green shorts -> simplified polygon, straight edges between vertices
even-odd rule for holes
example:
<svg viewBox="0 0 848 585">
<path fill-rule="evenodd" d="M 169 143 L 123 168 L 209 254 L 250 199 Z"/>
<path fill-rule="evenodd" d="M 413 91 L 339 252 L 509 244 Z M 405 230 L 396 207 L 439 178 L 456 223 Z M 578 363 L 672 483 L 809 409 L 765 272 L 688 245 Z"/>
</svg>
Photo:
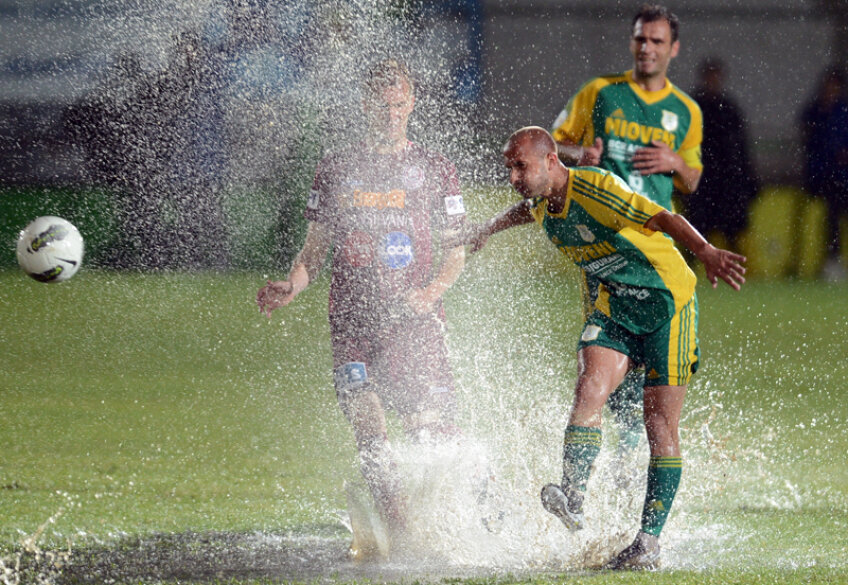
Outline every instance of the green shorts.
<svg viewBox="0 0 848 585">
<path fill-rule="evenodd" d="M 586 320 L 583 331 L 577 346 L 578 350 L 590 346 L 600 346 L 615 350 L 628 356 L 636 364 L 645 364 L 645 386 L 660 386 L 664 385 L 681 386 L 686 385 L 699 367 L 699 351 L 697 335 L 698 309 L 697 299 L 695 295 L 681 310 L 654 332 L 646 335 L 636 335 L 614 322 L 602 312 L 595 310 Z"/>
</svg>

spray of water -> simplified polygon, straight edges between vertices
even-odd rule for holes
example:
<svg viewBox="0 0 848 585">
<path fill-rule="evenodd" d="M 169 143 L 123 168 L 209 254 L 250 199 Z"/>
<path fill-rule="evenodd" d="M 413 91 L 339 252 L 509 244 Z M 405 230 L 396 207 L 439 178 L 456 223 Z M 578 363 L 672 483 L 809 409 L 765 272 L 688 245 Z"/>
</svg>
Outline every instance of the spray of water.
<svg viewBox="0 0 848 585">
<path fill-rule="evenodd" d="M 469 180 L 491 180 L 496 161 L 491 152 L 477 150 L 487 121 L 456 90 L 456 61 L 465 57 L 456 33 L 464 27 L 462 18 L 433 27 L 427 11 L 404 14 L 369 0 L 334 1 L 254 2 L 246 1 L 127 2 L 119 16 L 87 15 L 105 52 L 125 52 L 114 77 L 105 80 L 97 97 L 114 123 L 133 130 L 109 150 L 92 153 L 91 168 L 107 169 L 113 186 L 135 202 L 124 217 L 155 218 L 180 240 L 137 242 L 149 255 L 140 259 L 143 265 L 158 266 L 167 248 L 179 259 L 188 253 L 178 242 L 191 241 L 191 249 L 213 249 L 222 241 L 231 243 L 214 262 L 240 266 L 262 264 L 284 269 L 284 262 L 251 255 L 271 239 L 291 254 L 300 246 L 297 218 L 320 152 L 358 138 L 360 102 L 358 77 L 375 57 L 404 56 L 417 79 L 418 99 L 410 130 L 412 138 L 448 155 Z M 472 338 L 455 337 L 451 349 L 460 356 L 467 406 L 464 440 L 431 448 L 397 443 L 396 451 L 411 497 L 409 546 L 452 566 L 510 571 L 578 568 L 603 562 L 630 540 L 638 527 L 647 458 L 645 445 L 632 465 L 637 472 L 634 488 L 616 489 L 609 444 L 605 445 L 590 483 L 586 507 L 589 527 L 578 535 L 570 534 L 539 506 L 539 488 L 559 478 L 561 437 L 574 364 L 561 348 L 540 348 L 538 355 L 556 355 L 540 368 L 535 338 L 511 339 L 509 330 L 492 334 L 498 343 L 487 352 Z M 664 538 L 670 566 L 703 567 L 751 535 L 709 516 L 712 503 L 723 496 L 735 465 L 744 464 L 750 483 L 735 481 L 733 497 L 744 497 L 751 505 L 780 510 L 796 510 L 811 494 L 773 471 L 773 458 L 763 446 L 763 430 L 776 433 L 763 413 L 745 413 L 748 424 L 757 421 L 756 431 L 747 431 L 737 416 L 722 409 L 721 392 L 705 383 L 697 390 L 710 398 L 699 402 L 682 420 L 686 475 Z M 157 71 L 175 57 L 175 39 L 190 41 L 199 39 L 204 61 L 175 102 L 163 101 L 162 77 Z M 158 111 L 136 101 L 140 90 L 158 99 Z M 471 291 L 489 297 L 499 284 L 490 281 Z M 158 229 L 145 222 L 132 228 L 139 238 Z M 322 501 L 320 510 L 305 510 L 304 515 L 326 517 L 331 506 Z M 504 303 L 520 305 L 525 301 L 518 292 Z M 454 330 L 470 329 L 474 324 L 457 322 Z M 198 230 L 212 218 L 222 224 Z M 206 246 L 191 237 L 210 237 Z M 305 498 L 303 494 L 282 494 L 287 498 Z M 505 381 L 505 373 L 523 382 Z M 163 160 L 162 151 L 176 155 Z"/>
</svg>

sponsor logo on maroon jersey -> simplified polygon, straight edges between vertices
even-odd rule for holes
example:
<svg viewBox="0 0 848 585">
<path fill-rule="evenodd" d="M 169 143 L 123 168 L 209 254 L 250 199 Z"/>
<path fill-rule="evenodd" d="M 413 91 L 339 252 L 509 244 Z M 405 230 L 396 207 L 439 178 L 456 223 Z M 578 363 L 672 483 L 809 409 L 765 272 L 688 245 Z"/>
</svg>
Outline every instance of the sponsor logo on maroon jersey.
<svg viewBox="0 0 848 585">
<path fill-rule="evenodd" d="M 413 258 L 413 251 L 412 242 L 409 236 L 402 232 L 390 232 L 384 236 L 381 245 L 380 255 L 382 260 L 389 268 L 394 269 L 404 268 L 412 262 Z"/>
<path fill-rule="evenodd" d="M 404 209 L 405 205 L 406 192 L 399 189 L 393 190 L 386 193 L 361 191 L 357 189 L 353 192 L 352 205 L 355 207 L 367 207 L 379 209 L 392 208 Z"/>
</svg>

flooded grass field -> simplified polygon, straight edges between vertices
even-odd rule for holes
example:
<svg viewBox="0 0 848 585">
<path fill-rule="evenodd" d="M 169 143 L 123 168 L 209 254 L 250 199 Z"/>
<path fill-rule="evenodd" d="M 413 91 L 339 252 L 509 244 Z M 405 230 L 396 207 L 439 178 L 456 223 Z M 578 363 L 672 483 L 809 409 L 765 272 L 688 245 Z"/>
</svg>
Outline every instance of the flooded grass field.
<svg viewBox="0 0 848 585">
<path fill-rule="evenodd" d="M 436 454 L 398 444 L 404 471 L 413 494 L 413 538 L 405 556 L 382 562 L 355 562 L 348 554 L 350 536 L 343 485 L 359 477 L 352 435 L 335 402 L 326 314 L 327 284 L 324 279 L 271 321 L 259 315 L 252 298 L 267 274 L 133 273 L 84 270 L 69 282 L 54 287 L 33 282 L 15 270 L 0 273 L 3 424 L 0 428 L 0 541 L 7 584 L 22 575 L 52 583 L 175 582 L 487 580 L 547 582 L 564 573 L 571 582 L 605 583 L 611 577 L 584 573 L 624 545 L 636 529 L 643 487 L 617 491 L 609 477 L 614 431 L 605 425 L 605 443 L 585 506 L 590 528 L 574 537 L 539 506 L 538 488 L 559 477 L 562 431 L 576 370 L 574 346 L 580 323 L 574 274 L 562 270 L 553 251 L 537 245 L 535 232 L 518 228 L 470 260 L 467 271 L 447 297 L 450 348 L 458 383 L 464 436 L 460 445 Z M 702 365 L 691 386 L 683 416 L 684 479 L 664 537 L 664 576 L 651 576 L 650 583 L 677 575 L 687 582 L 839 582 L 848 578 L 848 407 L 845 402 L 848 298 L 837 284 L 752 281 L 741 293 L 700 288 Z M 491 477 L 489 509 L 479 510 L 463 483 L 482 466 Z M 643 443 L 633 469 L 644 469 L 648 454 Z M 484 525 L 480 518 L 494 512 L 499 521 Z"/>
</svg>

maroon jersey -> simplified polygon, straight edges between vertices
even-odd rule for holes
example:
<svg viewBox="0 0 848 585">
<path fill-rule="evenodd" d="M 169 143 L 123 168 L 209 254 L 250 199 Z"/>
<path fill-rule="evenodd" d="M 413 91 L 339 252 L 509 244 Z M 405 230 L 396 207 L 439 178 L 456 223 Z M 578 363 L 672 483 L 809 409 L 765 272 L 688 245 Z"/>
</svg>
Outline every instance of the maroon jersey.
<svg viewBox="0 0 848 585">
<path fill-rule="evenodd" d="M 319 164 L 305 213 L 306 220 L 316 221 L 329 228 L 334 241 L 329 311 L 332 322 L 342 320 L 356 328 L 378 329 L 387 323 L 407 316 L 405 298 L 409 290 L 426 286 L 434 276 L 435 263 L 440 256 L 439 243 L 444 230 L 458 228 L 464 220 L 465 212 L 455 167 L 444 157 L 412 143 L 398 153 L 379 154 L 360 143 L 342 153 L 330 155 Z"/>
</svg>

